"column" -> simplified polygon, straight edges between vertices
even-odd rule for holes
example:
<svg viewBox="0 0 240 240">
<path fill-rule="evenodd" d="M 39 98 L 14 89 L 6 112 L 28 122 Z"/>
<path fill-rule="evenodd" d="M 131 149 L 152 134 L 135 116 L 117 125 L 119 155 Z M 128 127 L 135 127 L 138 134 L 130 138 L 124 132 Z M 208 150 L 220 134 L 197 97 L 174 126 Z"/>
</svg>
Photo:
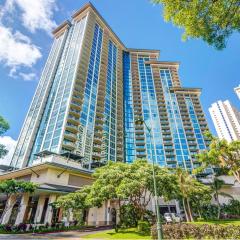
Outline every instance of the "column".
<svg viewBox="0 0 240 240">
<path fill-rule="evenodd" d="M 23 194 L 20 205 L 20 207 L 15 223 L 16 225 L 22 223 L 23 223 L 25 213 L 28 203 L 29 199 L 29 195 L 30 194 L 26 193 L 24 194 Z"/>
<path fill-rule="evenodd" d="M 49 202 L 48 207 L 46 212 L 45 221 L 44 219 L 44 224 L 48 223 L 51 224 L 51 222 L 53 214 L 53 210 L 51 204 L 51 203 L 55 202 L 57 196 L 55 194 L 51 194 L 49 197 Z"/>
<path fill-rule="evenodd" d="M 40 194 L 37 207 L 35 218 L 34 221 L 36 223 L 40 223 L 42 214 L 45 201 L 45 199 L 46 197 L 42 195 L 42 197 Z"/>
<path fill-rule="evenodd" d="M 106 212 L 107 210 L 106 215 L 106 224 L 109 225 L 111 224 L 111 200 L 107 200 L 106 205 Z"/>
<path fill-rule="evenodd" d="M 69 209 L 69 222 L 73 221 L 73 209 Z"/>
<path fill-rule="evenodd" d="M 16 197 L 15 196 L 11 196 L 8 200 L 6 204 L 5 209 L 7 209 L 7 210 L 4 215 L 2 219 L 1 225 L 2 224 L 7 224 L 11 215 L 12 211 L 12 209 L 16 200 Z"/>
<path fill-rule="evenodd" d="M 179 214 L 181 213 L 180 204 L 179 206 L 179 201 L 175 200 L 176 209 L 176 213 Z"/>
</svg>

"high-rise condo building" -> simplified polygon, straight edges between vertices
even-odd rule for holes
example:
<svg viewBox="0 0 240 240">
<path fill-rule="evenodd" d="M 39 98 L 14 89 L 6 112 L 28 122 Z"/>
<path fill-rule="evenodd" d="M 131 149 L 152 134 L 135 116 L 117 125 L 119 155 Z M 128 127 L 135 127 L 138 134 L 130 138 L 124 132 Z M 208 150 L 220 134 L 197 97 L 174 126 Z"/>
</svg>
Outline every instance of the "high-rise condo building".
<svg viewBox="0 0 240 240">
<path fill-rule="evenodd" d="M 54 39 L 52 47 L 20 134 L 14 155 L 11 164 L 14 168 L 20 168 L 37 164 L 41 155 L 50 153 L 63 154 L 67 152 L 73 157 L 81 156 L 83 167 L 90 169 L 95 166 L 103 164 L 110 160 L 131 162 L 138 158 L 145 158 L 150 161 L 154 160 L 162 166 L 175 167 L 179 166 L 190 170 L 198 163 L 193 155 L 207 147 L 203 134 L 208 128 L 199 98 L 201 92 L 200 88 L 188 88 L 182 87 L 178 74 L 179 62 L 173 62 L 159 61 L 159 50 L 130 49 L 125 46 L 93 6 L 89 3 L 73 15 L 71 21 L 66 21 L 53 31 Z M 140 126 L 135 124 L 135 119 L 142 118 L 151 130 L 150 135 L 145 125 Z"/>
<path fill-rule="evenodd" d="M 239 86 L 234 88 L 234 90 L 240 100 L 240 84 Z"/>
<path fill-rule="evenodd" d="M 221 101 L 216 101 L 218 102 L 212 104 L 209 110 L 211 116 L 216 130 L 219 138 L 224 139 L 225 139 L 229 142 L 240 139 L 240 114 L 236 108 L 227 100 L 223 102 Z"/>
</svg>

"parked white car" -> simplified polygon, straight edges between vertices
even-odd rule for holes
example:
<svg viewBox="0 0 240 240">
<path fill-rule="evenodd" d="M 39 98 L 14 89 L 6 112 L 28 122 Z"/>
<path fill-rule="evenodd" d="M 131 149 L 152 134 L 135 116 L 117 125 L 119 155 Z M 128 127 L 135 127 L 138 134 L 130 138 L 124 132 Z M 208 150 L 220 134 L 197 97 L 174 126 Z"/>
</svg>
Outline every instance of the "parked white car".
<svg viewBox="0 0 240 240">
<path fill-rule="evenodd" d="M 171 215 L 171 213 L 164 213 L 164 218 L 167 224 L 168 223 L 172 223 L 173 221 Z"/>
<path fill-rule="evenodd" d="M 175 213 L 171 213 L 171 215 L 173 222 L 178 223 L 182 222 L 181 221 L 181 219 L 180 215 L 179 215 Z"/>
<path fill-rule="evenodd" d="M 164 214 L 164 218 L 167 224 L 168 223 L 174 223 L 172 222 L 177 223 L 181 222 L 181 218 L 178 214 L 174 213 L 166 213 Z"/>
</svg>

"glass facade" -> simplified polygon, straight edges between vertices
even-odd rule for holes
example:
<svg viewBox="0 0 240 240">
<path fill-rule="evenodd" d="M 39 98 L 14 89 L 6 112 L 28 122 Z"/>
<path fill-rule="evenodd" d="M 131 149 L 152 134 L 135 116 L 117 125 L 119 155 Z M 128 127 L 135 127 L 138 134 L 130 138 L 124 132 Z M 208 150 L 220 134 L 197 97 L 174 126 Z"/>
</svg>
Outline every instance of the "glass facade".
<svg viewBox="0 0 240 240">
<path fill-rule="evenodd" d="M 36 91 L 31 104 L 21 131 L 15 151 L 11 162 L 11 166 L 17 168 L 21 167 L 22 163 L 25 159 L 24 158 L 28 149 L 28 146 L 32 140 L 32 136 L 38 127 L 37 123 L 42 112 L 45 106 L 45 100 L 48 95 L 49 89 L 51 89 L 53 84 L 53 79 L 55 75 L 58 64 L 61 57 L 66 38 L 67 32 L 60 37 L 55 39 L 45 66 L 40 80 Z"/>
<path fill-rule="evenodd" d="M 99 74 L 101 54 L 102 41 L 103 35 L 103 31 L 97 23 L 95 26 L 93 39 L 89 64 L 86 84 L 83 103 L 82 108 L 80 119 L 80 123 L 81 133 L 80 137 L 82 140 L 80 147 L 80 149 L 84 149 L 84 162 L 89 163 L 91 162 L 92 147 L 94 130 L 94 122 L 96 106 L 97 93 L 97 89 L 99 78 Z"/>
<path fill-rule="evenodd" d="M 116 119 L 117 115 L 116 114 L 117 106 L 116 102 L 117 98 L 116 96 L 117 84 L 116 80 L 117 80 L 116 70 L 117 66 L 117 48 L 113 43 L 112 41 L 109 41 L 108 48 L 108 64 L 107 69 L 106 92 L 105 98 L 104 115 L 104 129 L 103 127 L 104 135 L 104 153 L 105 151 L 104 157 L 105 161 L 111 160 L 112 161 L 116 161 Z"/>
<path fill-rule="evenodd" d="M 147 126 L 151 128 L 151 132 L 150 134 L 145 125 L 145 131 L 144 129 L 145 137 L 145 142 L 147 157 L 148 161 L 153 161 L 163 166 L 165 165 L 165 157 L 162 138 L 162 134 L 158 109 L 158 105 L 155 90 L 151 67 L 147 64 L 145 64 L 145 61 L 149 61 L 149 58 L 143 57 L 138 57 L 138 64 L 140 80 L 141 91 L 142 105 L 143 119 Z M 139 145 L 138 148 L 139 150 Z"/>
<path fill-rule="evenodd" d="M 204 130 L 208 127 L 204 119 L 203 122 L 204 126 L 199 123 L 199 119 L 203 114 L 195 104 L 192 98 L 197 99 L 200 97 L 193 90 L 189 89 L 181 88 L 179 80 L 174 75 L 177 69 L 170 68 L 166 68 L 166 63 L 163 64 L 152 57 L 150 52 L 143 55 L 140 53 L 133 53 L 124 53 L 123 60 L 124 72 L 123 70 L 124 82 L 124 109 L 125 139 L 125 160 L 130 163 L 139 158 L 146 158 L 149 162 L 154 161 L 162 166 L 167 166 L 172 168 L 181 167 L 190 171 L 197 165 L 195 155 L 197 152 L 207 148 L 203 135 Z M 133 123 L 139 118 L 143 120 L 142 126 Z M 131 64 L 131 60 L 136 62 Z M 130 69 L 132 65 L 135 69 Z M 133 74 L 137 71 L 137 74 Z"/>
<path fill-rule="evenodd" d="M 133 96 L 132 86 L 131 65 L 131 57 L 129 52 L 124 52 L 123 57 L 123 70 L 124 92 L 124 130 L 125 134 L 124 138 L 125 154 L 125 160 L 128 164 L 129 163 L 133 162 L 136 158 L 135 140 L 134 125 L 134 117 Z M 142 142 L 141 139 L 140 142 Z"/>
<path fill-rule="evenodd" d="M 195 137 L 197 141 L 198 145 L 198 149 L 202 150 L 206 149 L 206 146 L 203 135 L 202 134 L 199 122 L 195 111 L 194 108 L 192 101 L 190 97 L 186 97 L 186 102 L 189 113 L 189 114 L 194 131 Z"/>
<path fill-rule="evenodd" d="M 50 93 L 47 102 L 42 119 L 35 141 L 31 155 L 29 165 L 31 165 L 33 160 L 37 159 L 36 158 L 35 154 L 40 151 L 48 150 L 52 152 L 58 152 L 63 125 L 66 114 L 67 104 L 68 104 L 71 92 L 71 88 L 74 80 L 74 72 L 75 74 L 81 44 L 85 27 L 86 19 L 87 18 L 83 18 L 82 20 L 73 25 L 69 31 L 63 52 L 63 54 L 58 66 Z"/>
<path fill-rule="evenodd" d="M 62 25 L 55 31 L 55 39 L 40 81 L 21 132 L 11 165 L 17 168 L 39 163 L 36 154 L 43 151 L 48 151 L 58 154 L 70 152 L 82 158 L 82 166 L 90 169 L 94 166 L 99 166 L 109 161 L 124 161 L 131 164 L 136 158 L 144 158 L 150 162 L 154 161 L 160 165 L 174 168 L 178 166 L 191 170 L 197 162 L 193 155 L 207 147 L 203 134 L 207 127 L 203 114 L 199 107 L 199 89 L 181 88 L 177 73 L 178 65 L 173 62 L 162 62 L 158 61 L 159 50 L 127 49 L 92 8 L 91 12 L 87 8 L 73 15 L 73 20 Z M 134 123 L 140 117 L 146 124 L 138 125 Z"/>
<path fill-rule="evenodd" d="M 188 148 L 188 144 L 185 132 L 182 121 L 182 117 L 179 110 L 178 101 L 177 101 L 175 93 L 170 93 L 170 89 L 173 85 L 170 71 L 168 70 L 160 70 L 160 74 L 162 82 L 165 100 L 165 104 L 166 104 L 169 121 L 170 123 L 170 127 L 174 145 L 175 153 L 166 160 L 171 162 L 171 161 L 175 162 L 175 160 L 177 160 L 177 164 L 178 166 L 190 169 L 192 168 L 192 165 L 190 157 L 190 153 Z M 175 168 L 176 164 L 176 163 L 174 163 L 170 165 Z M 176 157 L 175 159 L 175 155 L 176 153 Z"/>
</svg>

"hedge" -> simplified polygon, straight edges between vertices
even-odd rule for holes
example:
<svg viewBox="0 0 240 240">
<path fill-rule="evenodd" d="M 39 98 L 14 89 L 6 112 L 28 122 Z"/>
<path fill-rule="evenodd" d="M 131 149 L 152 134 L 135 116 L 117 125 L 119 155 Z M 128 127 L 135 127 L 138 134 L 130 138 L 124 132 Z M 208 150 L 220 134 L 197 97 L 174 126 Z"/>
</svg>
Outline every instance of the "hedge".
<svg viewBox="0 0 240 240">
<path fill-rule="evenodd" d="M 227 225 L 225 226 L 213 224 L 209 225 L 207 224 L 201 225 L 187 224 L 182 223 L 178 224 L 167 224 L 163 225 L 163 233 L 164 239 L 186 239 L 190 238 L 197 239 L 211 238 L 218 239 L 240 239 L 240 227 L 235 225 Z M 154 225 L 151 229 L 151 233 L 152 239 L 157 239 L 157 234 L 156 225 Z"/>
</svg>

